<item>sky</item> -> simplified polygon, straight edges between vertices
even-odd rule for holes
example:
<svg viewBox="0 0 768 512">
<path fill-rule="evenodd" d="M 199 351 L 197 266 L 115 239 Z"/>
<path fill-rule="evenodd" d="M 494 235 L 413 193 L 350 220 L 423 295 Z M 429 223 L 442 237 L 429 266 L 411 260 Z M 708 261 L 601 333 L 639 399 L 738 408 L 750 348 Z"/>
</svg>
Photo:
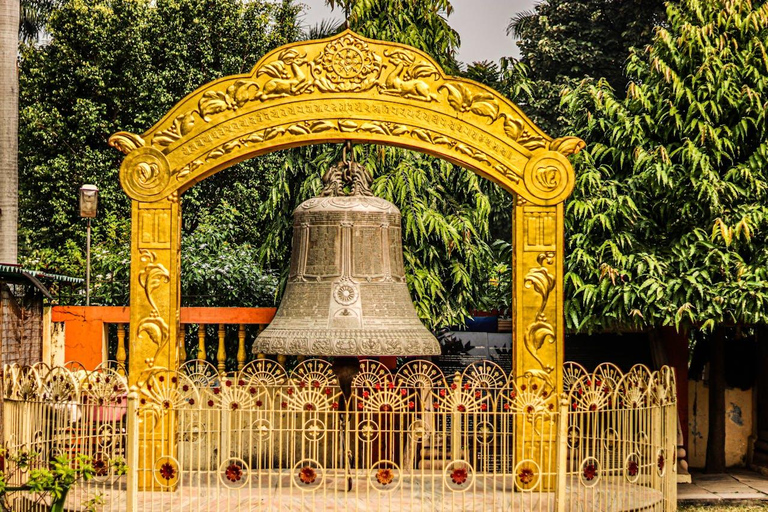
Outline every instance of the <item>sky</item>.
<svg viewBox="0 0 768 512">
<path fill-rule="evenodd" d="M 519 51 L 512 38 L 506 35 L 506 29 L 511 18 L 518 12 L 531 10 L 539 0 L 451 0 L 455 11 L 449 18 L 450 25 L 460 34 L 461 42 L 458 59 L 466 63 L 485 60 L 497 61 L 504 56 L 519 57 Z M 307 7 L 304 23 L 310 26 L 314 25 L 323 19 L 334 18 L 339 20 L 343 19 L 343 12 L 337 10 L 333 12 L 326 6 L 324 0 L 299 0 Z"/>
</svg>

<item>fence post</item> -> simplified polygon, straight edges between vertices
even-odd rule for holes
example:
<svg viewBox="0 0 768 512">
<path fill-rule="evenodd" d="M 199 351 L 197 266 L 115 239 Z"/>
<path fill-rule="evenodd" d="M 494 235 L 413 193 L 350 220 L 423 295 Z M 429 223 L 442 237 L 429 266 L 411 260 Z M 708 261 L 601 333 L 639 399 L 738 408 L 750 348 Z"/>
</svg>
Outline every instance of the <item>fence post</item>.
<svg viewBox="0 0 768 512">
<path fill-rule="evenodd" d="M 566 509 L 566 486 L 567 464 L 567 454 L 568 448 L 567 444 L 568 430 L 568 419 L 569 407 L 567 396 L 563 395 L 560 399 L 557 420 L 557 434 L 556 463 L 555 468 L 556 472 L 555 507 L 555 512 L 564 512 Z"/>
<path fill-rule="evenodd" d="M 126 512 L 138 512 L 138 443 L 139 445 L 138 412 L 137 406 L 138 400 L 138 388 L 132 385 L 127 398 L 126 448 L 127 480 L 127 497 Z"/>
<path fill-rule="evenodd" d="M 225 324 L 219 324 L 218 329 L 218 339 L 217 362 L 217 367 L 220 374 L 226 374 L 226 358 L 227 356 L 225 348 L 225 336 L 226 332 L 225 328 Z"/>
</svg>

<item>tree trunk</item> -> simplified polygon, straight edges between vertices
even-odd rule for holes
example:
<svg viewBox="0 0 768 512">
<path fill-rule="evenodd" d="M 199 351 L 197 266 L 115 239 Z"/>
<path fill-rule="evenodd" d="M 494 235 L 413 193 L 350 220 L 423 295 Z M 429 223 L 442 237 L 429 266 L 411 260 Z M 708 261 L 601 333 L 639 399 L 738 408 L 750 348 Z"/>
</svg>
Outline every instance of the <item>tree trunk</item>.
<svg viewBox="0 0 768 512">
<path fill-rule="evenodd" d="M 713 333 L 710 346 L 709 379 L 709 416 L 708 421 L 709 425 L 707 442 L 706 461 L 706 473 L 724 473 L 726 468 L 725 455 L 725 391 L 726 386 L 725 377 L 725 331 L 724 327 L 718 327 Z"/>
<path fill-rule="evenodd" d="M 18 166 L 17 162 L 18 144 L 18 86 L 17 65 L 20 4 L 18 0 L 2 0 L 0 4 L 0 263 L 17 263 L 18 243 L 17 239 L 18 225 Z"/>
</svg>

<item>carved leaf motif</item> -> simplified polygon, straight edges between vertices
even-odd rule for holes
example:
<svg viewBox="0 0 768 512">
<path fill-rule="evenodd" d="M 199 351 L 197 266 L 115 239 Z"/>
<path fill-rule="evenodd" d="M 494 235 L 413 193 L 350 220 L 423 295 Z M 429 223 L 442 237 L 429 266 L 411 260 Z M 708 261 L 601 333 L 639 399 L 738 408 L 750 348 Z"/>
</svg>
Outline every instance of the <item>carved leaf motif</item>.
<svg viewBox="0 0 768 512">
<path fill-rule="evenodd" d="M 474 159 L 480 162 L 488 164 L 491 164 L 491 161 L 486 154 L 478 151 L 471 155 L 475 158 Z"/>
<path fill-rule="evenodd" d="M 176 117 L 168 129 L 157 132 L 153 138 L 153 144 L 161 146 L 168 146 L 190 132 L 193 127 L 195 122 L 194 117 L 194 111 L 190 112 L 184 113 Z"/>
<path fill-rule="evenodd" d="M 541 297 L 541 305 L 538 314 L 539 316 L 543 315 L 550 293 L 554 290 L 556 283 L 554 276 L 550 274 L 547 268 L 542 266 L 530 269 L 524 280 L 526 288 L 533 288 L 534 292 Z"/>
<path fill-rule="evenodd" d="M 169 330 L 167 325 L 163 319 L 158 317 L 144 319 L 140 323 L 137 332 L 138 338 L 147 337 L 152 343 L 160 348 L 162 347 L 169 333 Z"/>
<path fill-rule="evenodd" d="M 394 125 L 391 130 L 392 135 L 399 135 L 397 136 L 404 134 L 408 132 L 408 127 L 404 125 Z"/>
<path fill-rule="evenodd" d="M 305 135 L 311 132 L 308 127 L 302 124 L 295 124 L 288 127 L 287 131 L 291 134 L 296 135 Z"/>
<path fill-rule="evenodd" d="M 430 133 L 425 130 L 419 129 L 414 129 L 411 131 L 411 135 L 416 138 L 425 142 L 433 143 L 432 138 Z"/>
<path fill-rule="evenodd" d="M 342 132 L 351 132 L 357 130 L 358 126 L 357 122 L 347 120 L 343 120 L 338 122 L 339 126 L 339 127 Z"/>
<path fill-rule="evenodd" d="M 474 151 L 469 147 L 462 143 L 457 143 L 454 147 L 455 149 L 461 153 L 471 157 L 474 157 Z"/>
<path fill-rule="evenodd" d="M 414 78 L 418 78 L 434 76 L 436 77 L 439 76 L 438 70 L 431 64 L 424 61 L 420 61 L 420 62 L 412 66 L 409 72 L 410 77 Z"/>
<path fill-rule="evenodd" d="M 212 160 L 220 157 L 231 152 L 237 148 L 241 147 L 241 143 L 239 140 L 235 140 L 226 143 L 210 151 L 206 158 L 206 161 Z"/>
<path fill-rule="evenodd" d="M 204 120 L 209 123 L 211 116 L 232 108 L 233 105 L 226 93 L 219 91 L 206 91 L 198 102 L 198 107 Z"/>
<path fill-rule="evenodd" d="M 529 150 L 533 151 L 547 147 L 547 144 L 545 140 L 542 136 L 532 134 L 526 128 L 516 141 L 518 142 Z"/>
<path fill-rule="evenodd" d="M 110 137 L 108 143 L 113 147 L 126 154 L 136 149 L 145 145 L 145 142 L 141 136 L 127 132 L 118 132 Z"/>
<path fill-rule="evenodd" d="M 522 120 L 513 117 L 506 113 L 502 115 L 504 122 L 504 131 L 512 140 L 517 141 L 524 129 L 524 124 Z"/>
<path fill-rule="evenodd" d="M 193 172 L 202 165 L 203 165 L 203 161 L 199 160 L 196 160 L 188 164 L 181 169 L 177 175 L 177 180 L 180 180 L 187 176 L 189 173 Z"/>
<path fill-rule="evenodd" d="M 553 326 L 547 322 L 542 321 L 538 321 L 531 324 L 528 329 L 528 335 L 532 346 L 539 350 L 544 345 L 545 341 L 554 342 L 555 334 Z"/>
<path fill-rule="evenodd" d="M 433 143 L 439 145 L 453 146 L 456 142 L 447 137 L 440 135 L 437 136 L 433 137 Z"/>
<path fill-rule="evenodd" d="M 550 150 L 559 152 L 565 156 L 569 156 L 577 153 L 585 148 L 586 144 L 583 140 L 577 137 L 563 137 L 551 141 L 549 147 Z"/>
<path fill-rule="evenodd" d="M 138 276 L 139 284 L 144 291 L 147 301 L 152 309 L 151 316 L 155 317 L 160 315 L 153 293 L 162 285 L 170 282 L 170 275 L 167 269 L 160 263 L 156 262 L 156 254 L 148 250 L 144 249 L 140 251 L 140 260 L 144 267 Z"/>
<path fill-rule="evenodd" d="M 263 136 L 265 140 L 270 140 L 275 138 L 285 133 L 286 129 L 285 127 L 278 127 L 274 128 L 270 128 L 265 131 Z"/>
<path fill-rule="evenodd" d="M 492 94 L 479 91 L 474 92 L 463 83 L 458 82 L 443 84 L 437 91 L 448 90 L 448 102 L 454 109 L 460 112 L 471 112 L 490 119 L 489 124 L 496 120 L 499 115 L 499 106 L 498 102 Z"/>
<path fill-rule="evenodd" d="M 245 143 L 254 142 L 258 143 L 264 141 L 264 137 L 263 133 L 259 132 L 254 132 L 248 136 L 241 139 L 240 139 L 245 145 Z"/>
<path fill-rule="evenodd" d="M 324 132 L 335 128 L 334 123 L 327 121 L 316 121 L 310 124 L 310 131 L 313 133 Z"/>
<path fill-rule="evenodd" d="M 360 127 L 360 131 L 363 131 L 377 134 L 388 135 L 387 131 L 382 124 L 371 122 L 363 123 Z"/>
</svg>

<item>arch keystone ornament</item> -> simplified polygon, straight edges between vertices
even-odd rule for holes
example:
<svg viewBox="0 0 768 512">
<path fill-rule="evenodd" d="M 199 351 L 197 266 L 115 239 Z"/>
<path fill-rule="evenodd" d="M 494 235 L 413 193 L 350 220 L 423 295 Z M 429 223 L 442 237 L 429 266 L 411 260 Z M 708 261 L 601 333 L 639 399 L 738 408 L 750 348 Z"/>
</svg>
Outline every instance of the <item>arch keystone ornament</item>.
<svg viewBox="0 0 768 512">
<path fill-rule="evenodd" d="M 221 78 L 199 88 L 177 103 L 160 121 L 141 135 L 121 131 L 110 137 L 109 144 L 126 154 L 119 172 L 122 187 L 132 202 L 131 325 L 130 382 L 141 386 L 141 376 L 147 369 L 175 369 L 178 364 L 181 224 L 180 194 L 207 177 L 240 161 L 278 150 L 310 144 L 352 142 L 393 145 L 429 154 L 462 166 L 494 182 L 518 197 L 513 213 L 513 323 L 515 375 L 535 377 L 558 392 L 562 390 L 563 334 L 563 202 L 574 188 L 575 176 L 567 157 L 585 147 L 583 141 L 572 136 L 553 140 L 534 125 L 517 106 L 489 87 L 466 79 L 447 75 L 429 55 L 412 47 L 364 38 L 348 30 L 328 39 L 292 43 L 266 54 L 249 73 Z M 175 446 L 154 447 L 142 442 L 148 461 L 175 452 Z"/>
</svg>

